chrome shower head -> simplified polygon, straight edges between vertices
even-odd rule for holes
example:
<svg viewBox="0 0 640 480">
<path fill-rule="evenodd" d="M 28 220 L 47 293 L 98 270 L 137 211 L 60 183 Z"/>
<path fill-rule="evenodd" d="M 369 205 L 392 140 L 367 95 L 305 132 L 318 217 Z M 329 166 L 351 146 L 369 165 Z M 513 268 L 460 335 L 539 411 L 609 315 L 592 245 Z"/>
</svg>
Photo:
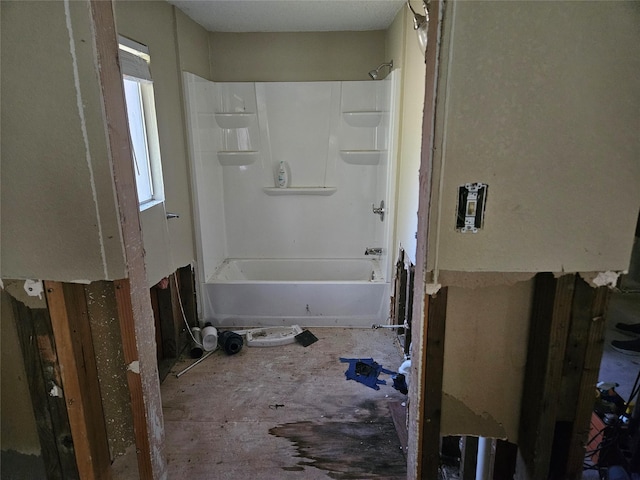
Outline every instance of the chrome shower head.
<svg viewBox="0 0 640 480">
<path fill-rule="evenodd" d="M 379 71 L 384 67 L 389 67 L 390 71 L 393 67 L 393 60 L 392 60 L 388 63 L 384 63 L 380 64 L 377 68 L 368 72 L 368 75 L 372 78 L 370 79 L 376 80 L 378 79 Z"/>
</svg>

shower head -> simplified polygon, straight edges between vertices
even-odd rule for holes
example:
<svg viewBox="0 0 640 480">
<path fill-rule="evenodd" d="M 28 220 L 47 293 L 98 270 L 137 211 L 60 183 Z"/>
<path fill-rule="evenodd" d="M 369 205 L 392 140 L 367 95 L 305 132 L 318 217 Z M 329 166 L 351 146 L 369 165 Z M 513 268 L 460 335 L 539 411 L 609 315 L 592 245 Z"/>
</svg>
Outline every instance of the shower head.
<svg viewBox="0 0 640 480">
<path fill-rule="evenodd" d="M 393 60 L 392 60 L 388 63 L 383 63 L 380 65 L 375 69 L 368 72 L 368 74 L 373 80 L 377 80 L 378 78 L 379 71 L 384 67 L 389 67 L 390 71 L 393 67 Z"/>
</svg>

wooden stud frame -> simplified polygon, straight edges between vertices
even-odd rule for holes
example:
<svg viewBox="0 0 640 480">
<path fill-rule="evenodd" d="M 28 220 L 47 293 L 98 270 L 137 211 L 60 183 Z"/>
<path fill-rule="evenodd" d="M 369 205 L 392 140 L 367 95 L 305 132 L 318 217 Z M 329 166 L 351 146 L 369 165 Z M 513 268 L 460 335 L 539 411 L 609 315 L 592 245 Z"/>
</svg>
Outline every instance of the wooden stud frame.
<svg viewBox="0 0 640 480">
<path fill-rule="evenodd" d="M 56 347 L 48 311 L 44 308 L 32 309 L 11 297 L 17 331 L 20 342 L 35 420 L 47 479 L 78 479 L 79 475 L 67 410 Z"/>
<path fill-rule="evenodd" d="M 94 352 L 83 286 L 79 284 L 67 284 L 45 281 L 44 286 L 55 344 L 60 366 L 60 371 L 74 447 L 79 476 L 84 480 L 107 480 L 111 478 L 110 457 Z"/>
<path fill-rule="evenodd" d="M 138 205 L 122 80 L 118 59 L 117 35 L 112 1 L 91 0 L 90 5 L 94 28 L 94 38 L 97 57 L 100 87 L 102 92 L 115 190 L 119 212 L 128 279 L 115 281 L 117 303 L 130 393 L 138 460 L 139 477 L 145 479 L 161 479 L 167 476 L 166 460 L 164 454 L 164 427 L 156 356 L 154 320 L 144 262 L 144 251 Z"/>
<path fill-rule="evenodd" d="M 435 366 L 427 363 L 427 334 L 429 319 L 429 299 L 426 294 L 427 270 L 428 233 L 431 193 L 437 82 L 438 76 L 443 9 L 443 2 L 439 0 L 431 0 L 430 5 L 430 27 L 428 33 L 428 44 L 425 60 L 426 76 L 422 136 L 421 161 L 419 176 L 419 200 L 416 257 L 412 321 L 411 327 L 412 337 L 411 355 L 412 363 L 411 378 L 418 380 L 410 382 L 409 397 L 409 443 L 407 459 L 407 477 L 414 479 L 433 479 L 438 478 L 437 466 L 430 460 L 439 457 L 439 441 L 433 442 L 425 437 L 425 433 L 437 431 L 439 436 L 440 422 L 439 417 L 428 418 L 425 403 L 432 401 L 433 397 L 426 397 L 426 380 Z M 441 402 L 442 384 L 429 386 Z"/>
</svg>

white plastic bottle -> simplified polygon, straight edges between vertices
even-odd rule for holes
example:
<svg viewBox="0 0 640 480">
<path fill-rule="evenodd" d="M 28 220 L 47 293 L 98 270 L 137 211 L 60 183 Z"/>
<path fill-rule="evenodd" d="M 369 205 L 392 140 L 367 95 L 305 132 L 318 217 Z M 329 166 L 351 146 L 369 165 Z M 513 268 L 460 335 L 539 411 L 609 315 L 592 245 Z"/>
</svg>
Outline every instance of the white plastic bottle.
<svg viewBox="0 0 640 480">
<path fill-rule="evenodd" d="M 202 330 L 202 343 L 204 350 L 208 352 L 212 351 L 216 349 L 218 345 L 218 338 L 217 329 L 211 325 L 208 321 L 205 326 Z"/>
<path fill-rule="evenodd" d="M 277 186 L 280 188 L 284 188 L 288 187 L 288 174 L 285 162 L 280 160 L 277 179 Z"/>
</svg>

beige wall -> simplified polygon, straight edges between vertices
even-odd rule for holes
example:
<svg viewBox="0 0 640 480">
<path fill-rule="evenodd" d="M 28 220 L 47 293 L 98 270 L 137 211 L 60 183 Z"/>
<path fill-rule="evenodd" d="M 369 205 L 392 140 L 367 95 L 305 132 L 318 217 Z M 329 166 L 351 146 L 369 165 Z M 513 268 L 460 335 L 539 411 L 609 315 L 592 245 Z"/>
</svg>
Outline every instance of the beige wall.
<svg viewBox="0 0 640 480">
<path fill-rule="evenodd" d="M 226 33 L 214 32 L 210 33 L 210 41 L 212 80 L 221 82 L 244 81 L 323 81 L 346 80 L 369 80 L 368 72 L 382 63 L 389 60 L 385 56 L 385 31 L 362 31 L 360 32 L 316 32 L 294 33 Z"/>
<path fill-rule="evenodd" d="M 477 288 L 455 286 L 449 287 L 446 327 L 443 390 L 444 395 L 443 404 L 442 432 L 449 435 L 471 433 L 517 441 L 524 370 L 527 357 L 528 328 L 533 288 L 533 280 L 516 282 L 512 285 L 482 285 Z"/>
<path fill-rule="evenodd" d="M 399 142 L 396 194 L 396 216 L 394 254 L 402 246 L 411 262 L 415 264 L 418 199 L 418 173 L 420 165 L 425 77 L 425 62 L 414 31 L 412 18 L 408 9 L 402 8 L 387 33 L 387 49 L 391 52 L 390 57 L 394 58 L 394 65 L 402 71 L 401 82 L 399 132 L 398 144 Z M 418 10 L 418 2 L 415 2 Z"/>
<path fill-rule="evenodd" d="M 183 111 L 181 73 L 183 69 L 205 77 L 209 76 L 208 34 L 205 30 L 169 4 L 163 1 L 134 1 L 124 0 L 115 2 L 116 24 L 119 33 L 149 47 L 154 88 L 164 183 L 165 202 L 141 212 L 141 217 L 146 256 L 145 261 L 149 286 L 154 284 L 180 267 L 192 263 L 195 259 L 189 171 Z M 166 212 L 177 213 L 180 217 L 166 221 Z"/>
<path fill-rule="evenodd" d="M 533 271 L 564 271 L 621 270 L 628 268 L 640 196 L 640 92 L 637 79 L 640 75 L 640 8 L 631 2 L 546 2 L 448 2 L 447 6 L 438 90 L 434 176 L 430 234 L 429 269 L 437 268 L 437 282 L 449 286 L 444 374 L 443 433 L 467 433 L 508 438 L 516 442 L 525 366 Z M 484 230 L 477 234 L 459 234 L 454 229 L 458 185 L 479 181 L 490 185 Z"/>
<path fill-rule="evenodd" d="M 442 66 L 438 102 L 440 106 L 436 158 L 444 168 L 442 185 L 434 187 L 434 223 L 440 211 L 439 228 L 432 229 L 431 259 L 437 259 L 437 269 L 465 271 L 562 271 L 623 270 L 628 267 L 640 197 L 640 90 L 637 83 L 640 76 L 640 8 L 636 2 L 450 2 L 444 32 L 448 45 Z M 458 185 L 477 181 L 489 184 L 485 228 L 477 235 L 457 233 L 454 229 Z"/>
<path fill-rule="evenodd" d="M 123 250 L 106 139 L 88 6 L 88 2 L 69 2 L 67 14 L 64 2 L 20 2 L 2 1 L 1 35 L 1 87 L 2 157 L 1 172 L 2 210 L 1 251 L 2 277 L 79 281 L 122 278 L 126 276 Z"/>
</svg>

